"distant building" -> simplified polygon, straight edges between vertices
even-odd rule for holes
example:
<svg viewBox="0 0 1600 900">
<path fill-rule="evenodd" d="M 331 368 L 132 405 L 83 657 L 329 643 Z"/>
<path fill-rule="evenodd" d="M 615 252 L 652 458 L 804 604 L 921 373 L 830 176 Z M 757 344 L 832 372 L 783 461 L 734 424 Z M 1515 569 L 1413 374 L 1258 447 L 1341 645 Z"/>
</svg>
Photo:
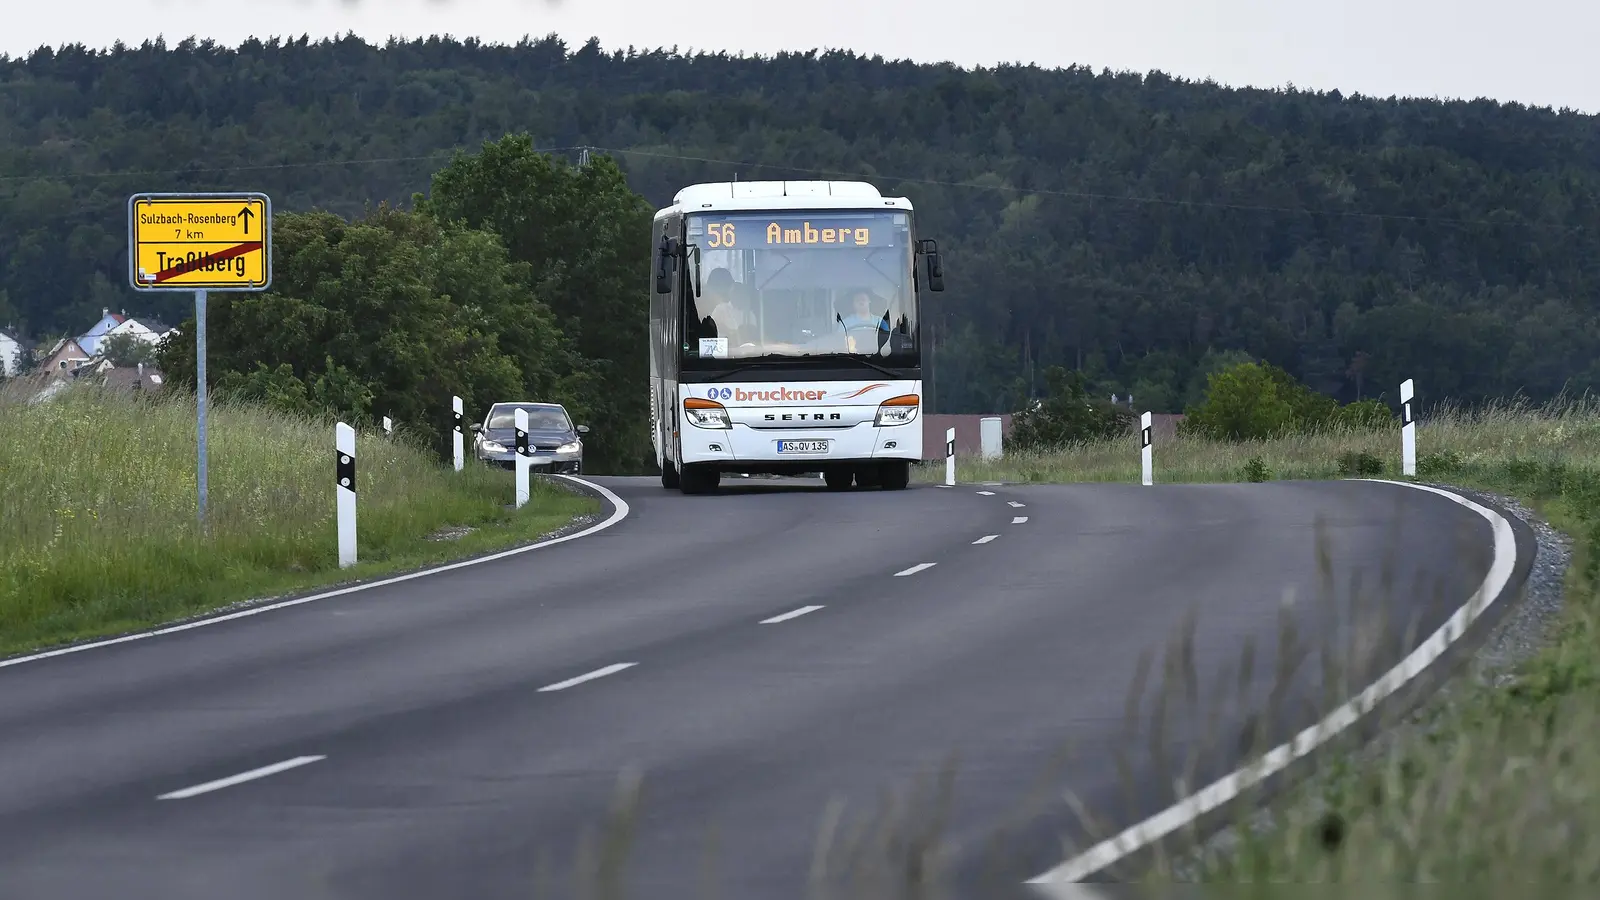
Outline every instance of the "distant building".
<svg viewBox="0 0 1600 900">
<path fill-rule="evenodd" d="M 157 344 L 172 329 L 164 324 L 152 319 L 142 319 L 126 318 L 106 332 L 102 340 L 106 340 L 119 335 L 127 335 L 151 345 Z"/>
<path fill-rule="evenodd" d="M 39 366 L 40 375 L 68 373 L 90 362 L 94 356 L 83 348 L 76 338 L 62 338 L 46 353 Z"/>
<path fill-rule="evenodd" d="M 124 324 L 127 320 L 127 315 L 120 313 L 112 313 L 108 308 L 103 308 L 103 317 L 87 331 L 76 338 L 76 343 L 81 349 L 92 357 L 99 353 L 103 341 L 113 330 Z"/>
<path fill-rule="evenodd" d="M 0 329 L 0 377 L 14 377 L 20 372 L 25 355 L 32 352 L 32 344 L 22 338 L 9 328 Z"/>
</svg>

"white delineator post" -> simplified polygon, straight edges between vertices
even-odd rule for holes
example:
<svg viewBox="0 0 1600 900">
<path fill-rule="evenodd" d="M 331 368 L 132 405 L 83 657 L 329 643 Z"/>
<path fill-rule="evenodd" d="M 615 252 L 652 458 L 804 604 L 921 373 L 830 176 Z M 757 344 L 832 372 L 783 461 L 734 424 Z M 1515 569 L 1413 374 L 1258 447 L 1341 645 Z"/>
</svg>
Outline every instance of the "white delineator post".
<svg viewBox="0 0 1600 900">
<path fill-rule="evenodd" d="M 386 436 L 392 436 L 393 430 L 392 421 L 390 417 L 386 416 L 383 419 L 383 426 Z"/>
<path fill-rule="evenodd" d="M 463 427 L 464 423 L 462 399 L 458 396 L 453 396 L 453 437 L 454 467 L 455 471 L 462 471 L 464 464 L 464 438 Z"/>
<path fill-rule="evenodd" d="M 526 409 L 517 408 L 514 414 L 515 438 L 515 507 L 521 509 L 529 499 L 529 466 L 531 462 L 528 443 L 528 419 Z"/>
<path fill-rule="evenodd" d="M 1002 419 L 997 416 L 980 418 L 980 435 L 982 456 L 986 459 L 999 459 L 1002 455 Z"/>
<path fill-rule="evenodd" d="M 1153 484 L 1152 412 L 1147 411 L 1141 414 L 1141 454 L 1142 484 L 1148 486 Z"/>
<path fill-rule="evenodd" d="M 355 432 L 350 425 L 340 422 L 336 426 L 336 493 L 339 566 L 343 568 L 354 565 L 357 560 L 356 485 Z"/>
<path fill-rule="evenodd" d="M 945 484 L 952 487 L 955 483 L 955 427 L 947 428 L 946 441 L 946 465 Z"/>
<path fill-rule="evenodd" d="M 1402 430 L 1403 474 L 1407 476 L 1416 476 L 1416 467 L 1415 423 L 1412 407 L 1414 396 L 1414 383 L 1412 379 L 1407 379 L 1401 384 Z"/>
</svg>

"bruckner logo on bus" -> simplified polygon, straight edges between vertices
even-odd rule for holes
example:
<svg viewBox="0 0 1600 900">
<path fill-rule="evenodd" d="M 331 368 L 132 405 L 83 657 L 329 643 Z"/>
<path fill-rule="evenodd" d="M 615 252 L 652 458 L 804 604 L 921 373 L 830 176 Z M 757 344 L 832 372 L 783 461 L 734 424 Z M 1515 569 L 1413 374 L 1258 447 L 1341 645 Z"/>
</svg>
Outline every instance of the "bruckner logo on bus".
<svg viewBox="0 0 1600 900">
<path fill-rule="evenodd" d="M 817 401 L 829 398 L 829 391 L 813 388 L 766 387 L 750 389 L 728 386 L 714 386 L 707 389 L 706 399 L 717 401 L 750 402 L 794 402 Z M 835 394 L 832 399 L 837 400 L 856 399 L 877 389 L 887 387 L 887 383 L 877 383 Z"/>
<path fill-rule="evenodd" d="M 749 390 L 735 387 L 713 387 L 708 390 L 708 399 L 741 402 L 764 401 L 769 402 L 792 401 L 814 401 L 823 399 L 827 392 L 819 389 L 791 389 L 785 387 Z"/>
</svg>

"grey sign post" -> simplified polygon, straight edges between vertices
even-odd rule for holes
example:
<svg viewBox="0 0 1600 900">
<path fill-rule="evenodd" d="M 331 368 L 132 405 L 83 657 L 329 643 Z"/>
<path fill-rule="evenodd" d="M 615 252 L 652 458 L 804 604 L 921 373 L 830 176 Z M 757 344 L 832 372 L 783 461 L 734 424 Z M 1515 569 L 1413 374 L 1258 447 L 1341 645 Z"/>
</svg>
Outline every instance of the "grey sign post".
<svg viewBox="0 0 1600 900">
<path fill-rule="evenodd" d="M 257 192 L 232 193 L 138 193 L 128 199 L 129 277 L 132 288 L 140 292 L 193 291 L 195 296 L 197 433 L 197 514 L 202 528 L 205 524 L 208 498 L 207 442 L 206 304 L 209 291 L 265 291 L 271 284 L 271 200 L 266 194 Z"/>
</svg>

